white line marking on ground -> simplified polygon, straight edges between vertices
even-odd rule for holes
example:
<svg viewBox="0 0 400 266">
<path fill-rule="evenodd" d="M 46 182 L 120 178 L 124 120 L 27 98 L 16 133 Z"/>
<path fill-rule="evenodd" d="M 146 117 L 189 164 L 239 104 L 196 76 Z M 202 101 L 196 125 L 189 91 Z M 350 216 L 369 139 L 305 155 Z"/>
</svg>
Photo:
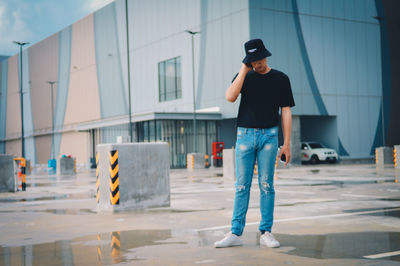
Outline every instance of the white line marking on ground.
<svg viewBox="0 0 400 266">
<path fill-rule="evenodd" d="M 394 252 L 390 252 L 377 254 L 372 255 L 364 256 L 364 258 L 372 259 L 376 259 L 381 258 L 395 256 L 400 255 L 400 251 L 392 251 Z"/>
<path fill-rule="evenodd" d="M 366 195 L 350 194 L 341 194 L 341 196 L 354 197 L 359 197 L 374 198 L 381 198 L 385 196 L 378 196 L 370 195 Z"/>
<path fill-rule="evenodd" d="M 378 213 L 383 212 L 400 210 L 399 206 L 398 208 L 393 208 L 381 210 L 367 211 L 348 213 L 333 214 L 325 215 L 311 216 L 299 217 L 280 219 L 275 220 L 274 223 L 285 222 L 304 220 L 322 219 L 326 218 L 339 217 L 353 216 L 354 215 L 367 214 Z M 209 227 L 207 228 L 197 229 L 194 231 L 210 231 L 215 230 L 226 229 L 231 227 L 231 225 L 224 225 L 226 226 Z M 254 225 L 258 225 L 260 223 L 258 222 L 253 222 L 251 223 L 246 223 L 246 226 Z"/>
<path fill-rule="evenodd" d="M 282 193 L 290 193 L 305 194 L 311 195 L 315 194 L 315 192 L 311 192 L 297 191 L 293 191 L 285 190 L 275 189 L 275 192 Z"/>
</svg>

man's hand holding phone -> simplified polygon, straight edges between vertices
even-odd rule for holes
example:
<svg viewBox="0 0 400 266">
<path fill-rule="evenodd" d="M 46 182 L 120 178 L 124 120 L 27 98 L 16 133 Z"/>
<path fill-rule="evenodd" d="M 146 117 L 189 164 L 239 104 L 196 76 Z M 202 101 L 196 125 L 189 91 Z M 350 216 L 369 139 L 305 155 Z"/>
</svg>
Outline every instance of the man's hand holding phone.
<svg viewBox="0 0 400 266">
<path fill-rule="evenodd" d="M 283 145 L 280 151 L 279 157 L 282 162 L 284 162 L 284 166 L 288 166 L 286 165 L 290 162 L 291 156 L 290 149 L 290 145 Z"/>
</svg>

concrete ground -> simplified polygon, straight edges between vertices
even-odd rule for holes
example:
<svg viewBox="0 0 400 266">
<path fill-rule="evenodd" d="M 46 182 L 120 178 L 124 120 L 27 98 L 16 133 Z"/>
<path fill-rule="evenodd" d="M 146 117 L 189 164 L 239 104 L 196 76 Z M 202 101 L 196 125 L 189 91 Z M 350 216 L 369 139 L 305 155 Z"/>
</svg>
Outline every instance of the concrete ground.
<svg viewBox="0 0 400 266">
<path fill-rule="evenodd" d="M 76 176 L 65 176 L 49 175 L 45 169 L 36 169 L 27 179 L 27 192 L 0 193 L 0 265 L 107 265 L 111 264 L 134 265 L 328 265 L 400 265 L 400 171 L 396 172 L 393 168 L 377 169 L 371 164 L 325 165 L 307 165 L 278 170 L 275 183 L 276 195 L 275 220 L 273 232 L 281 244 L 281 248 L 271 249 L 259 246 L 259 191 L 256 177 L 253 181 L 250 204 L 244 236 L 244 246 L 221 249 L 214 248 L 213 243 L 221 238 L 229 231 L 235 190 L 233 179 L 222 177 L 222 168 L 190 171 L 183 169 L 170 171 L 171 195 L 171 207 L 114 213 L 97 213 L 95 171 L 80 170 Z"/>
</svg>

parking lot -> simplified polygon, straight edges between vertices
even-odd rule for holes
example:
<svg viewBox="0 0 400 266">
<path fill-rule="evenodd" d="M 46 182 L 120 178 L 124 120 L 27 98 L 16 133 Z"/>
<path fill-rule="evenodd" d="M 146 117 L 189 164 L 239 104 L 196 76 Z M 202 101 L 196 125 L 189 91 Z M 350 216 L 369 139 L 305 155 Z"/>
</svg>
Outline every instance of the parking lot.
<svg viewBox="0 0 400 266">
<path fill-rule="evenodd" d="M 107 265 L 111 264 L 166 265 L 322 265 L 398 265 L 400 260 L 400 172 L 392 168 L 378 169 L 372 164 L 321 164 L 296 166 L 277 170 L 275 184 L 276 191 L 274 233 L 282 246 L 276 250 L 259 246 L 258 222 L 260 218 L 259 207 L 259 193 L 257 178 L 254 178 L 244 234 L 244 246 L 224 249 L 214 249 L 213 243 L 229 231 L 235 190 L 233 179 L 222 176 L 222 167 L 189 171 L 185 169 L 170 170 L 171 207 L 112 213 L 108 212 L 97 212 L 96 195 L 96 178 L 94 170 L 79 169 L 77 176 L 59 176 L 47 173 L 45 168 L 34 169 L 31 175 L 27 177 L 27 192 L 0 193 L 0 265 Z"/>
</svg>

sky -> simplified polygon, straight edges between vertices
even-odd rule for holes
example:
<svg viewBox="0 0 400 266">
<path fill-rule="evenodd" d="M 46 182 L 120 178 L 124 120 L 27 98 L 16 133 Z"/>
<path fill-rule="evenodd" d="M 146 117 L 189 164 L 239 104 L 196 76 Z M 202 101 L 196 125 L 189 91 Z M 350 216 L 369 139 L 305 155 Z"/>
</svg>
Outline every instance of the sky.
<svg viewBox="0 0 400 266">
<path fill-rule="evenodd" d="M 0 0 L 0 55 L 10 56 L 19 53 L 19 47 L 12 41 L 28 42 L 32 45 L 59 31 L 99 9 L 115 0 Z"/>
</svg>

